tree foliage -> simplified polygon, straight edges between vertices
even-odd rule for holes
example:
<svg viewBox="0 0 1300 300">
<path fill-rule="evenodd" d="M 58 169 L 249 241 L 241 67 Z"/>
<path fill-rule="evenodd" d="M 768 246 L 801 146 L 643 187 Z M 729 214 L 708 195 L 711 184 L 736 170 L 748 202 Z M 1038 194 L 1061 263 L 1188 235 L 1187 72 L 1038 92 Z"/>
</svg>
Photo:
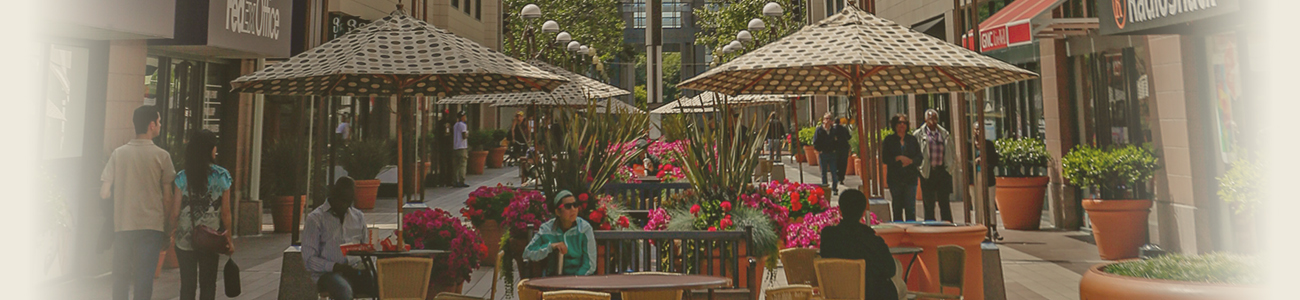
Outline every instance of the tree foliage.
<svg viewBox="0 0 1300 300">
<path fill-rule="evenodd" d="M 503 52 L 513 57 L 525 60 L 531 58 L 548 45 L 553 44 L 556 33 L 544 33 L 540 31 L 541 24 L 547 20 L 555 20 L 560 26 L 560 30 L 569 32 L 574 40 L 595 49 L 600 61 L 607 62 L 617 57 L 625 59 L 630 58 L 630 47 L 623 43 L 623 32 L 625 25 L 620 13 L 620 2 L 616 0 L 504 0 L 505 38 Z M 540 59 L 558 65 L 568 59 L 574 59 L 573 53 L 563 50 L 566 45 L 556 45 L 543 53 Z M 543 13 L 541 18 L 530 20 L 522 19 L 519 15 L 520 10 L 529 3 L 538 5 Z M 529 43 L 524 35 L 529 23 L 534 30 L 534 38 L 533 53 L 528 53 Z"/>
<path fill-rule="evenodd" d="M 754 37 L 754 43 L 758 45 L 764 45 L 778 39 L 771 33 L 774 29 L 777 37 L 788 36 L 796 31 L 805 23 L 802 2 L 787 0 L 719 0 L 693 10 L 698 28 L 695 44 L 704 45 L 719 55 L 714 61 L 724 62 L 742 54 L 746 51 L 758 48 L 747 44 L 744 51 L 739 51 L 728 54 L 722 54 L 718 50 L 735 39 L 738 32 L 746 30 L 750 20 L 756 18 L 762 18 L 767 26 L 762 32 L 750 32 Z M 783 16 L 776 18 L 762 16 L 762 7 L 769 2 L 775 2 L 784 8 Z"/>
</svg>

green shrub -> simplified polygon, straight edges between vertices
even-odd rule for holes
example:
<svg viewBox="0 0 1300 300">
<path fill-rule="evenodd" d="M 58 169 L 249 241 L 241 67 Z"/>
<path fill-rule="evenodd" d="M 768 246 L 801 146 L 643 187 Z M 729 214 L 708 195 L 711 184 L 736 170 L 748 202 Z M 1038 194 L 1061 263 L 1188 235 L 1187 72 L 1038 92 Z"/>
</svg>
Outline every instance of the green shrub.
<svg viewBox="0 0 1300 300">
<path fill-rule="evenodd" d="M 493 134 L 492 130 L 479 130 L 470 132 L 468 139 L 468 144 L 473 150 L 480 151 L 496 148 L 495 144 L 499 142 L 499 140 L 493 140 Z"/>
<path fill-rule="evenodd" d="M 1260 266 L 1258 260 L 1254 257 L 1220 253 L 1211 253 L 1203 255 L 1193 255 L 1171 254 L 1145 260 L 1134 260 L 1117 263 L 1101 268 L 1104 272 L 1117 275 L 1131 277 L 1189 282 L 1251 285 L 1264 283 L 1258 271 Z"/>
<path fill-rule="evenodd" d="M 1118 199 L 1122 191 L 1135 184 L 1143 184 L 1153 176 L 1155 171 L 1160 168 L 1156 157 L 1147 149 L 1132 145 L 1106 150 L 1092 147 L 1085 145 L 1079 145 L 1062 158 L 1063 175 L 1070 183 L 1080 187 L 1099 188 L 1103 199 Z"/>
<path fill-rule="evenodd" d="M 396 147 L 389 140 L 373 139 L 361 140 L 357 139 L 353 139 L 348 141 L 337 155 L 337 162 L 347 172 L 349 176 L 356 180 L 368 180 L 373 179 L 388 165 L 392 158 L 392 149 Z"/>
<path fill-rule="evenodd" d="M 892 129 L 886 128 L 887 129 L 882 129 L 881 128 L 880 133 L 882 140 L 886 137 L 896 134 Z"/>
<path fill-rule="evenodd" d="M 817 127 L 812 126 L 810 127 L 806 127 L 799 130 L 798 135 L 800 143 L 804 145 L 812 145 L 815 134 Z"/>
<path fill-rule="evenodd" d="M 1046 167 L 1049 159 L 1049 154 L 1043 141 L 1035 138 L 1024 138 L 1018 139 L 1006 138 L 995 141 L 995 152 L 1000 155 L 999 167 L 1008 172 L 1011 177 L 1018 177 L 1039 176 L 1038 168 Z"/>
<path fill-rule="evenodd" d="M 1230 168 L 1223 176 L 1218 178 L 1220 182 L 1220 187 L 1217 193 L 1223 201 L 1234 206 L 1237 214 L 1254 211 L 1256 205 L 1260 202 L 1259 185 L 1261 181 L 1261 172 L 1262 166 L 1256 161 L 1243 157 L 1232 162 Z"/>
</svg>

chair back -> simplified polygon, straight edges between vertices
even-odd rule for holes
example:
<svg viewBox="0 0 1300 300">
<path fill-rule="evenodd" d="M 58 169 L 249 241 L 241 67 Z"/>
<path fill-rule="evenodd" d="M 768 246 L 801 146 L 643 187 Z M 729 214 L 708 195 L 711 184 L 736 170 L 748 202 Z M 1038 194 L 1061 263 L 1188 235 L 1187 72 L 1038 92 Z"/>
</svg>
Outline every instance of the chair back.
<svg viewBox="0 0 1300 300">
<path fill-rule="evenodd" d="M 818 257 L 818 250 L 811 248 L 789 248 L 780 251 L 779 256 L 785 272 L 787 284 L 794 285 L 804 285 L 817 286 L 818 282 L 813 265 L 814 259 Z"/>
<path fill-rule="evenodd" d="M 542 298 L 544 300 L 610 300 L 611 298 L 610 294 L 601 292 L 596 292 L 576 290 L 564 290 L 560 291 L 544 292 Z"/>
<path fill-rule="evenodd" d="M 626 300 L 679 300 L 683 299 L 683 290 L 660 290 L 657 291 L 621 292 L 621 299 Z M 626 273 L 630 275 L 660 275 L 671 276 L 682 275 L 679 273 L 657 272 L 636 272 L 632 273 Z"/>
<path fill-rule="evenodd" d="M 524 284 L 530 279 L 523 279 L 518 282 L 515 292 L 518 296 L 519 300 L 543 300 L 542 292 L 538 290 L 529 287 Z"/>
<path fill-rule="evenodd" d="M 895 258 L 893 261 L 896 270 L 895 274 L 891 277 L 891 281 L 895 287 L 900 300 L 906 299 L 907 295 L 907 287 L 906 282 L 903 277 L 906 270 L 904 270 L 899 261 Z"/>
<path fill-rule="evenodd" d="M 954 287 L 959 289 L 959 294 L 964 294 L 964 279 L 965 251 L 962 247 L 955 245 L 943 245 L 938 247 L 939 271 L 940 288 L 949 287 Z"/>
<path fill-rule="evenodd" d="M 808 300 L 813 299 L 813 286 L 801 284 L 794 284 L 785 286 L 767 289 L 764 291 L 767 300 Z"/>
<path fill-rule="evenodd" d="M 865 299 L 865 272 L 866 264 L 864 260 L 835 259 L 814 259 L 814 268 L 817 275 L 822 297 L 827 300 L 850 299 Z"/>
<path fill-rule="evenodd" d="M 432 258 L 416 257 L 379 258 L 376 266 L 379 298 L 392 300 L 405 299 L 424 299 L 428 290 L 433 262 Z"/>
<path fill-rule="evenodd" d="M 432 299 L 437 300 L 488 300 L 485 298 L 476 297 L 454 293 L 446 292 L 442 292 L 437 295 Z"/>
</svg>

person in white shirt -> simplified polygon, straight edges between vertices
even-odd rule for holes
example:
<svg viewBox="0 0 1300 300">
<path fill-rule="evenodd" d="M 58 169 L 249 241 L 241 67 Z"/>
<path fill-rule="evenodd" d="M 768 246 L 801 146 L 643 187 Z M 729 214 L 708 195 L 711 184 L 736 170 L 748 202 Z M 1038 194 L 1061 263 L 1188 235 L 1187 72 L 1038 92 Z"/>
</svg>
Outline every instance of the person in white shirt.
<svg viewBox="0 0 1300 300">
<path fill-rule="evenodd" d="M 345 112 L 342 116 L 342 120 L 336 128 L 336 132 L 342 140 L 347 140 L 350 136 L 350 125 L 349 120 L 350 115 Z"/>
<path fill-rule="evenodd" d="M 341 245 L 366 242 L 366 231 L 363 213 L 352 206 L 355 199 L 355 183 L 352 178 L 345 176 L 337 180 L 326 203 L 317 208 L 307 215 L 301 237 L 301 250 L 304 263 L 319 291 L 329 294 L 329 299 L 344 300 L 351 300 L 356 293 L 374 295 L 373 280 L 363 266 L 359 257 L 345 257 L 340 248 Z"/>
<path fill-rule="evenodd" d="M 467 124 L 465 123 L 466 115 L 464 111 L 459 113 L 458 122 L 454 125 L 453 132 L 453 144 L 455 164 L 454 183 L 454 187 L 468 187 L 465 180 L 468 156 L 468 133 Z"/>
</svg>

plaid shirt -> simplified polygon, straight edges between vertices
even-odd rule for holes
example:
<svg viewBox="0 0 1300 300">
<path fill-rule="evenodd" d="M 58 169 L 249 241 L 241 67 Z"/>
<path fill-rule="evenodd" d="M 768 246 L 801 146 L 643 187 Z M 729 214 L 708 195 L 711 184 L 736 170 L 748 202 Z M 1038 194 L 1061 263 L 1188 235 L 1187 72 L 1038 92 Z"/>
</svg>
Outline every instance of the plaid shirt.
<svg viewBox="0 0 1300 300">
<path fill-rule="evenodd" d="M 942 166 L 944 162 L 945 145 L 940 130 L 927 130 L 927 139 L 929 155 L 931 166 Z"/>
</svg>

